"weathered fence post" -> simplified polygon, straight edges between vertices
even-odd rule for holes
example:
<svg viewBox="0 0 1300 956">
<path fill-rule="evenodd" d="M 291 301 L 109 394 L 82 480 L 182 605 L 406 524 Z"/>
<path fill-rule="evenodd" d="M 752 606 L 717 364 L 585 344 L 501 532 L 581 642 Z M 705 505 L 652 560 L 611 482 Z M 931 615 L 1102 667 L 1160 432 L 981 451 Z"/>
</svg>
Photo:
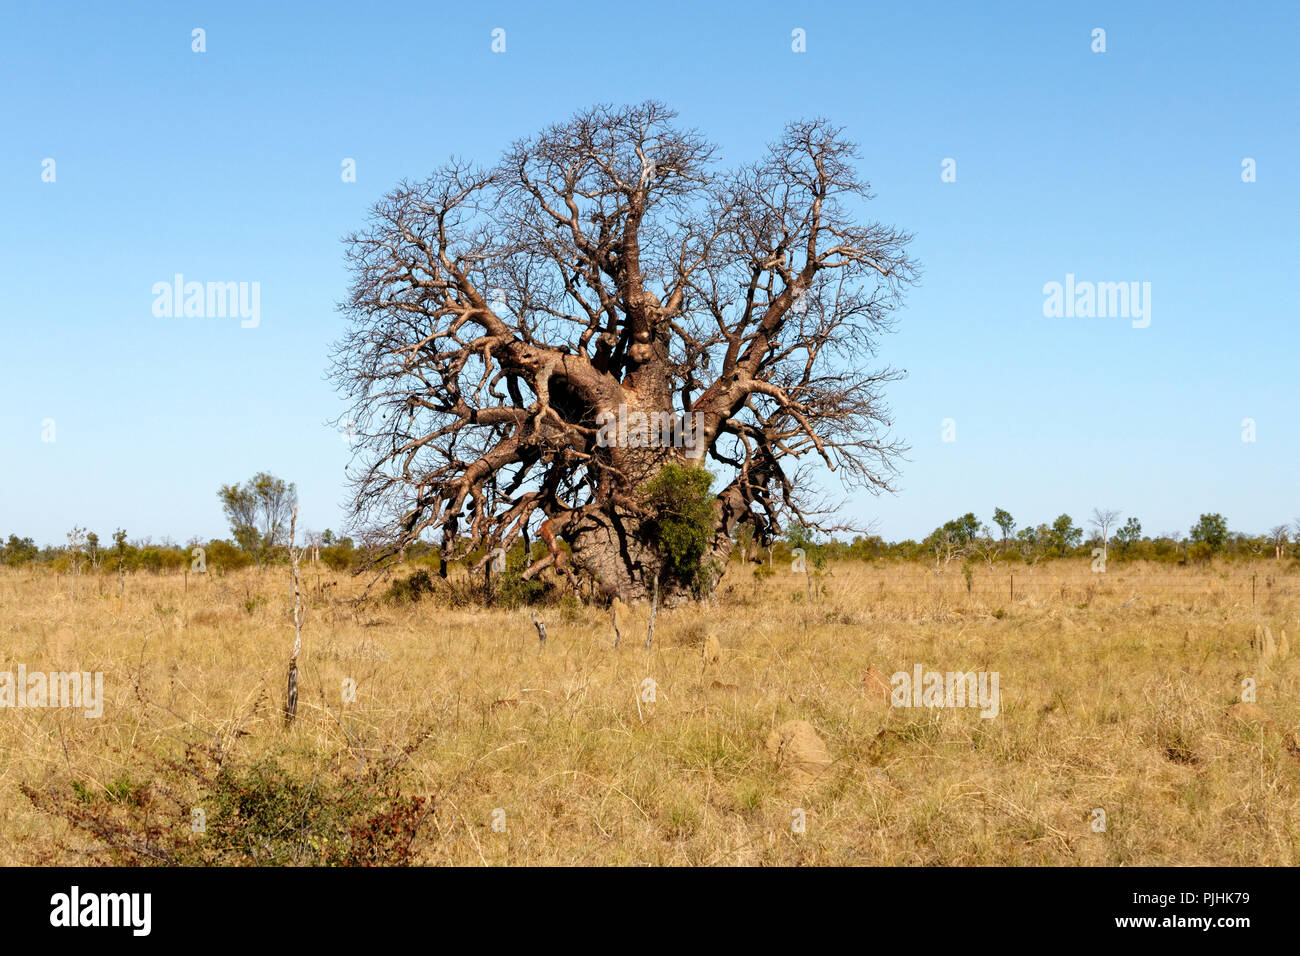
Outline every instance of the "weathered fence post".
<svg viewBox="0 0 1300 956">
<path fill-rule="evenodd" d="M 300 591 L 299 558 L 295 545 L 298 508 L 295 506 L 291 520 L 291 533 L 289 545 L 294 591 L 294 617 L 295 639 L 288 667 L 287 694 L 284 712 L 286 727 L 292 724 L 295 718 L 298 695 L 298 677 L 296 660 L 300 652 L 302 619 Z"/>
<path fill-rule="evenodd" d="M 658 580 L 658 573 L 656 572 L 653 583 L 652 602 L 648 626 L 647 638 L 645 644 L 645 649 L 649 650 L 652 646 L 657 606 Z"/>
</svg>

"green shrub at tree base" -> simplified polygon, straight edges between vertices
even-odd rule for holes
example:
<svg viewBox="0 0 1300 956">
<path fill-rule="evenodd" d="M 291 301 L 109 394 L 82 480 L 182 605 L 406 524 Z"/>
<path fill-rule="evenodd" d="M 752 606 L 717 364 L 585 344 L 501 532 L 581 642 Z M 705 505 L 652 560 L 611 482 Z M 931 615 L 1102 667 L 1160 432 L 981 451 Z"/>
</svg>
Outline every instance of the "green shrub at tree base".
<svg viewBox="0 0 1300 956">
<path fill-rule="evenodd" d="M 714 476 L 705 469 L 670 462 L 642 486 L 639 500 L 652 516 L 641 524 L 643 540 L 656 546 L 664 557 L 667 573 L 678 582 L 691 586 L 697 593 L 707 586 L 711 569 L 701 563 L 712 546 L 718 502 L 709 492 Z"/>
</svg>

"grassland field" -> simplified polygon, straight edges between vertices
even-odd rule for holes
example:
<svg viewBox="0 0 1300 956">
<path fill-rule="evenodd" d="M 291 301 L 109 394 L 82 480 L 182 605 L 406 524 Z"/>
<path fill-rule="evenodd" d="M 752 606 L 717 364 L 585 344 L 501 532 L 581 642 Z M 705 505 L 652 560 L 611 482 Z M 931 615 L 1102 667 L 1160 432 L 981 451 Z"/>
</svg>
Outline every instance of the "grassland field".
<svg viewBox="0 0 1300 956">
<path fill-rule="evenodd" d="M 459 604 L 441 590 L 415 603 L 357 599 L 366 581 L 305 565 L 299 703 L 292 726 L 283 721 L 287 661 L 293 641 L 293 591 L 287 567 L 203 575 L 128 574 L 120 597 L 117 575 L 0 569 L 0 670 L 103 672 L 103 716 L 68 708 L 0 708 L 0 865 L 138 860 L 141 845 L 202 841 L 186 811 L 206 799 L 201 783 L 159 771 L 197 745 L 215 749 L 233 766 L 272 760 L 299 780 L 342 780 L 383 766 L 400 777 L 401 793 L 426 798 L 406 846 L 410 862 L 425 864 L 1295 865 L 1300 859 L 1300 655 L 1264 654 L 1259 635 L 1300 637 L 1300 568 L 1272 561 L 1187 567 L 1132 563 L 1095 575 L 1086 561 L 976 567 L 971 579 L 917 563 L 836 563 L 813 582 L 778 566 L 770 577 L 734 562 L 712 600 L 656 612 L 654 647 L 644 649 L 648 606 L 623 612 L 617 649 L 609 610 L 571 600 L 532 608 L 548 634 L 542 647 L 528 610 Z M 918 663 L 927 670 L 998 672 L 1001 702 L 992 720 L 970 708 L 896 708 L 865 673 L 910 671 Z M 766 744 L 775 727 L 806 720 L 824 743 L 831 765 L 810 781 L 774 759 Z M 326 860 L 312 843 L 293 862 Z M 1254 706 L 1234 708 L 1254 687 Z M 142 844 L 122 844 L 139 825 Z"/>
</svg>

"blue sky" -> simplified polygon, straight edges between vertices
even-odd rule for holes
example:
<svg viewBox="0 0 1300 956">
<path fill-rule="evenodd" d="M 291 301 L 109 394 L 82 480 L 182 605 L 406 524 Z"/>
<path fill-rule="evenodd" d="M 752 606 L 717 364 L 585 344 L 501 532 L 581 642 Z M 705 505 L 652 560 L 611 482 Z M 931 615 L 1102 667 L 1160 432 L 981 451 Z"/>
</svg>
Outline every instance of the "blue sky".
<svg viewBox="0 0 1300 956">
<path fill-rule="evenodd" d="M 752 160 L 791 118 L 826 115 L 861 144 L 874 217 L 916 232 L 912 250 L 925 269 L 881 355 L 910 374 L 888 390 L 898 436 L 911 445 L 894 497 L 850 497 L 846 512 L 891 539 L 921 535 L 959 513 L 1007 508 L 1023 525 L 1108 506 L 1138 517 L 1148 533 L 1188 529 L 1201 511 L 1223 512 L 1235 530 L 1259 531 L 1300 516 L 1297 402 L 1297 186 L 1300 5 L 1289 3 L 708 4 L 371 4 L 11 4 L 0 41 L 0 445 L 0 531 L 58 543 L 72 525 L 178 539 L 226 534 L 216 487 L 266 469 L 298 483 L 304 525 L 340 527 L 348 447 L 329 423 L 343 408 L 325 376 L 346 284 L 340 239 L 399 178 L 424 176 L 453 153 L 491 164 L 507 144 L 592 103 L 662 99 L 719 145 L 724 162 Z M 179 272 L 189 279 L 260 282 L 261 324 L 245 330 L 237 319 L 155 318 L 151 287 Z M 1151 326 L 1135 330 L 1126 318 L 1044 318 L 1042 287 L 1071 273 L 1081 280 L 1151 283 Z M 356 159 L 357 183 L 341 182 L 342 159 Z M 191 52 L 192 28 L 205 29 L 207 53 Z M 956 159 L 957 182 L 941 182 L 943 159 Z M 1257 182 L 1241 182 L 1244 157 L 1256 160 Z M 806 30 L 807 52 L 791 51 L 792 29 Z M 490 51 L 495 27 L 506 29 L 506 53 Z M 1091 51 L 1096 27 L 1106 29 L 1106 53 Z M 55 159 L 55 182 L 42 182 L 43 159 Z M 943 419 L 955 420 L 956 442 L 942 441 Z M 1255 420 L 1256 441 L 1242 441 L 1244 418 Z"/>
</svg>

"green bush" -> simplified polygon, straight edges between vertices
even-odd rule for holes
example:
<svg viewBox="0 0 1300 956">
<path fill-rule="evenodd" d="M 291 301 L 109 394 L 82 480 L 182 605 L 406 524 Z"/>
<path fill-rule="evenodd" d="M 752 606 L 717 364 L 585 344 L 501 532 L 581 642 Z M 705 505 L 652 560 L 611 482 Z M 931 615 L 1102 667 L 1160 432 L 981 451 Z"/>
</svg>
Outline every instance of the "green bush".
<svg viewBox="0 0 1300 956">
<path fill-rule="evenodd" d="M 10 534 L 4 547 L 0 549 L 0 559 L 6 564 L 13 566 L 21 566 L 38 558 L 40 551 L 30 537 L 20 539 L 16 535 Z"/>
<path fill-rule="evenodd" d="M 349 570 L 352 566 L 357 555 L 349 540 L 346 545 L 337 545 L 320 549 L 320 560 L 331 570 L 338 572 Z"/>
<path fill-rule="evenodd" d="M 220 572 L 237 570 L 251 566 L 255 563 L 251 555 L 228 542 L 220 539 L 216 539 L 209 542 L 205 547 L 207 564 L 210 571 Z"/>
<path fill-rule="evenodd" d="M 421 799 L 402 799 L 371 786 L 372 781 L 352 776 L 329 782 L 292 775 L 269 758 L 241 771 L 225 767 L 215 776 L 206 798 L 206 832 L 194 862 L 210 863 L 225 861 L 274 866 L 295 865 L 401 865 L 409 862 L 409 847 L 419 820 Z"/>
<path fill-rule="evenodd" d="M 138 567 L 151 573 L 172 572 L 179 571 L 190 563 L 189 552 L 174 548 L 169 548 L 151 546 L 141 549 L 138 553 Z"/>
<path fill-rule="evenodd" d="M 424 597 L 433 593 L 435 589 L 434 583 L 427 570 L 419 570 L 405 578 L 394 581 L 384 594 L 385 599 L 397 603 L 414 603 L 419 601 Z"/>
<path fill-rule="evenodd" d="M 142 783 L 125 772 L 102 789 L 75 780 L 66 788 L 55 783 L 39 789 L 23 783 L 19 787 L 37 809 L 61 817 L 97 842 L 96 861 L 118 865 L 233 866 L 403 866 L 412 863 L 412 844 L 427 814 L 424 798 L 402 796 L 396 773 L 390 768 L 353 775 L 319 772 L 308 775 L 286 769 L 271 757 L 244 767 L 190 747 L 182 760 L 161 762 L 146 775 L 151 783 Z M 202 827 L 194 829 L 194 809 L 202 810 Z"/>
<path fill-rule="evenodd" d="M 697 590 L 703 588 L 709 569 L 701 563 L 712 546 L 717 518 L 717 500 L 709 491 L 714 476 L 705 469 L 670 462 L 641 487 L 640 500 L 651 516 L 640 526 L 643 540 L 661 552 L 670 577 Z"/>
<path fill-rule="evenodd" d="M 541 580 L 541 575 L 525 581 L 522 575 L 531 562 L 521 548 L 508 557 L 506 568 L 495 579 L 494 601 L 508 608 L 512 608 L 543 603 L 552 597 L 553 587 Z"/>
</svg>

